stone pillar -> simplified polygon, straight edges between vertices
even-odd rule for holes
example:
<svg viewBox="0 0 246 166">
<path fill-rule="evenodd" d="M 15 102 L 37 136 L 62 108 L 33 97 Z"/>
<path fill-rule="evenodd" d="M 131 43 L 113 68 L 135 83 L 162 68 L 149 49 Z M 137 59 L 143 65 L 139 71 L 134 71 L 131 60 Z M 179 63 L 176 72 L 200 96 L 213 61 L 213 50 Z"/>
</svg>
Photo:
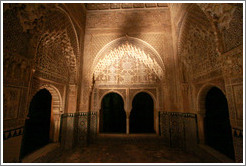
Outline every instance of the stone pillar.
<svg viewBox="0 0 246 166">
<path fill-rule="evenodd" d="M 154 120 L 155 120 L 154 125 L 155 123 L 155 130 L 157 135 L 161 134 L 160 133 L 160 127 L 159 129 L 160 124 L 159 123 L 160 120 L 159 117 L 160 119 L 159 114 L 159 109 L 158 111 L 159 107 L 156 111 L 154 109 L 155 113 Z"/>
<path fill-rule="evenodd" d="M 200 113 L 197 114 L 197 120 L 198 126 L 199 140 L 200 145 L 201 144 L 205 144 L 205 140 L 204 129 L 204 123 L 205 113 L 200 112 Z"/>
<path fill-rule="evenodd" d="M 77 86 L 75 85 L 69 85 L 67 86 L 66 99 L 66 108 L 64 112 L 62 126 L 62 145 L 66 148 L 64 149 L 69 149 L 73 147 L 74 145 L 74 135 L 76 134 L 74 129 L 75 129 L 74 123 L 75 121 L 75 116 L 77 104 Z"/>
<path fill-rule="evenodd" d="M 61 120 L 60 114 L 54 114 L 53 117 L 53 125 L 54 123 L 53 130 L 54 133 L 53 134 L 53 142 L 59 142 L 59 138 L 60 126 L 60 118 Z"/>
</svg>

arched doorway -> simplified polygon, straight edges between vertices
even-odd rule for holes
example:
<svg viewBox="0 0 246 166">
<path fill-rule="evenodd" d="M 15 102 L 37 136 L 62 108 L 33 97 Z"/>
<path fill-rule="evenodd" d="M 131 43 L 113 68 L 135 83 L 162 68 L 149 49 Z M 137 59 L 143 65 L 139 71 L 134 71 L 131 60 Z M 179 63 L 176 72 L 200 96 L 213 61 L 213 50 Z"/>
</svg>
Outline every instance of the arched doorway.
<svg viewBox="0 0 246 166">
<path fill-rule="evenodd" d="M 52 97 L 49 91 L 45 89 L 40 89 L 42 90 L 38 91 L 32 99 L 29 108 L 29 112 L 27 116 L 28 118 L 25 123 L 23 139 L 22 141 L 21 156 L 22 158 L 27 155 L 40 148 L 46 145 L 50 142 L 50 128 L 51 122 L 50 124 L 51 118 L 51 113 Z"/>
<path fill-rule="evenodd" d="M 134 98 L 132 104 L 132 108 L 130 116 L 130 133 L 154 133 L 154 105 L 152 97 L 147 93 L 143 92 L 139 92 Z"/>
<path fill-rule="evenodd" d="M 208 92 L 205 99 L 205 106 L 206 112 L 204 121 L 205 143 L 209 146 L 222 153 L 232 159 L 235 159 L 231 128 L 230 124 L 228 107 L 227 100 L 225 96 L 221 90 L 215 87 L 212 87 Z"/>
<path fill-rule="evenodd" d="M 105 133 L 126 133 L 126 114 L 124 110 L 124 102 L 122 98 L 119 94 L 115 93 L 109 93 L 103 97 L 101 104 L 100 117 L 100 132 Z"/>
</svg>

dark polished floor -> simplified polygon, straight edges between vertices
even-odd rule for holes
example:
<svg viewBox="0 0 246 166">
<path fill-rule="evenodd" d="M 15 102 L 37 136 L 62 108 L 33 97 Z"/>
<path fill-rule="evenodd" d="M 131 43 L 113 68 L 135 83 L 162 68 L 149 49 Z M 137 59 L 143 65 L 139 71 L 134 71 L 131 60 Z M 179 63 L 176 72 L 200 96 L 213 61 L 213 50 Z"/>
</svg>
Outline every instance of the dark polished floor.
<svg viewBox="0 0 246 166">
<path fill-rule="evenodd" d="M 76 148 L 72 151 L 68 151 L 61 155 L 60 158 L 55 159 L 53 162 L 60 163 L 200 163 L 204 161 L 196 156 L 177 149 L 170 148 L 161 143 L 160 144 L 160 139 L 155 139 L 154 136 L 148 138 L 144 138 L 140 139 L 137 137 L 132 136 L 132 139 L 126 138 L 127 139 L 121 138 L 111 138 L 103 137 L 98 141 L 85 147 Z"/>
</svg>

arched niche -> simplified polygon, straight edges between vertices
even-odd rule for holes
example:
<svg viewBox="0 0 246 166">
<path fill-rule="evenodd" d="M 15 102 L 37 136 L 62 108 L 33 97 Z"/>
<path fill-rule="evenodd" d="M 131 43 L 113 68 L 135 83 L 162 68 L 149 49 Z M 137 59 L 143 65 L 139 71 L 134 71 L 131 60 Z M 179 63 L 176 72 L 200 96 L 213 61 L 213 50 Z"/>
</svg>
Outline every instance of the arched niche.
<svg viewBox="0 0 246 166">
<path fill-rule="evenodd" d="M 157 98 L 156 94 L 155 94 L 148 90 L 144 89 L 141 89 L 137 91 L 136 92 L 129 96 L 129 110 L 132 110 L 132 104 L 135 96 L 140 93 L 145 93 L 147 94 L 152 98 L 153 102 L 153 108 L 154 118 L 153 116 L 154 120 L 154 127 L 155 133 L 157 133 L 158 135 L 159 131 L 159 120 L 158 111 L 160 110 L 158 110 L 160 106 L 159 105 L 159 98 Z"/>
<path fill-rule="evenodd" d="M 98 94 L 99 96 L 99 100 L 97 102 L 97 107 L 99 108 L 101 106 L 102 100 L 104 97 L 106 95 L 110 93 L 115 93 L 119 95 L 120 95 L 123 100 L 124 104 L 124 110 L 126 107 L 126 96 L 116 89 L 112 90 L 113 89 L 107 89 L 101 94 L 102 95 Z"/>
<path fill-rule="evenodd" d="M 211 84 L 203 86 L 198 94 L 198 124 L 199 138 L 200 144 L 202 144 L 210 147 L 222 154 L 223 154 L 229 158 L 235 160 L 232 133 L 230 122 L 230 117 L 227 99 L 223 90 L 214 85 Z"/>
<path fill-rule="evenodd" d="M 100 133 L 125 133 L 126 131 L 126 114 L 124 108 L 124 101 L 121 95 L 117 94 L 119 93 L 110 92 L 103 96 L 102 100 L 101 101 L 101 107 L 99 113 L 99 129 Z"/>
<path fill-rule="evenodd" d="M 148 93 L 144 92 L 138 92 L 133 98 L 132 103 L 132 107 L 130 115 L 130 133 L 154 133 L 154 101 L 152 97 Z"/>
<path fill-rule="evenodd" d="M 58 142 L 59 140 L 60 117 L 60 106 L 59 95 L 57 95 L 55 89 L 49 89 L 51 88 L 46 89 L 41 87 L 35 94 L 32 98 L 29 107 L 27 118 L 25 122 L 24 133 L 22 141 L 21 155 L 21 159 L 22 158 L 28 155 L 52 142 Z"/>
<path fill-rule="evenodd" d="M 145 91 L 142 89 L 152 89 L 154 91 L 159 88 L 162 88 L 161 84 L 165 75 L 165 69 L 164 64 L 161 57 L 157 51 L 150 45 L 146 42 L 140 39 L 132 37 L 126 36 L 112 41 L 104 46 L 97 54 L 93 62 L 93 64 L 89 69 L 91 73 L 88 73 L 92 79 L 94 89 L 92 97 L 94 101 L 91 107 L 95 110 L 99 112 L 100 108 L 101 101 L 104 95 L 110 91 L 121 92 L 120 94 L 124 101 L 124 105 L 127 117 L 127 134 L 129 134 L 129 119 L 131 107 L 131 103 L 132 97 L 134 92 L 138 91 L 138 89 Z M 157 109 L 159 109 L 159 105 L 160 101 L 156 101 L 162 97 L 156 97 L 163 94 L 155 93 L 157 94 L 152 94 L 148 91 L 145 92 L 149 93 L 152 97 L 154 102 L 154 128 L 158 134 L 158 116 Z M 99 130 L 97 128 L 98 134 Z M 106 78 L 108 79 L 101 79 Z"/>
<path fill-rule="evenodd" d="M 33 97 L 36 93 L 42 89 L 44 89 L 48 90 L 52 97 L 51 115 L 51 123 L 50 134 L 50 138 L 52 142 L 59 142 L 60 132 L 60 126 L 61 114 L 65 113 L 64 112 L 64 107 L 63 102 L 60 91 L 53 85 L 49 84 L 41 84 L 40 86 L 36 87 L 32 90 L 32 93 L 31 98 L 33 98 Z"/>
</svg>

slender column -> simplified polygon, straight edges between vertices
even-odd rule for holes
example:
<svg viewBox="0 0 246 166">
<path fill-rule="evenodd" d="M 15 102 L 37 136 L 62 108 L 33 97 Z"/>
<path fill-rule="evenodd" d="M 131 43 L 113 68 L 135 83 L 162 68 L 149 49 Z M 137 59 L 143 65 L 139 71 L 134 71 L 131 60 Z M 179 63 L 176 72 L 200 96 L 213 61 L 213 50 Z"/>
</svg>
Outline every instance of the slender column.
<svg viewBox="0 0 246 166">
<path fill-rule="evenodd" d="M 126 120 L 126 134 L 129 134 L 129 115 L 127 115 Z"/>
<path fill-rule="evenodd" d="M 127 88 L 126 91 L 126 134 L 129 134 L 129 122 L 130 114 L 131 108 L 130 110 L 131 106 L 128 104 L 130 103 L 129 100 L 130 96 L 129 95 L 129 88 Z"/>
</svg>

